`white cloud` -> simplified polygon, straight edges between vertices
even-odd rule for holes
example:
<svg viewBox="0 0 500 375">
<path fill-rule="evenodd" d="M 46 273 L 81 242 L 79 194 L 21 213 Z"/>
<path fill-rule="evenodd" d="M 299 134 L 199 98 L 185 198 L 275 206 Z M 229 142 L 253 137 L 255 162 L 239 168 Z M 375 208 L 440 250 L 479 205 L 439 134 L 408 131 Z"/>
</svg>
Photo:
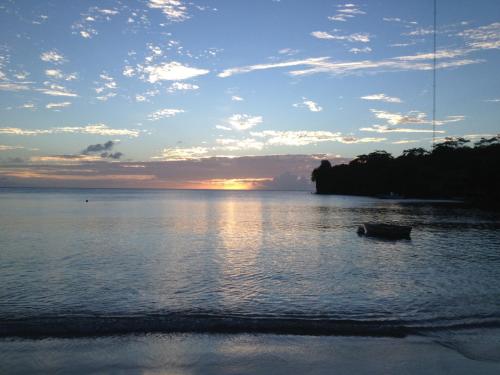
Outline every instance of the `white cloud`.
<svg viewBox="0 0 500 375">
<path fill-rule="evenodd" d="M 252 128 L 258 125 L 263 122 L 262 116 L 253 116 L 246 114 L 234 114 L 228 118 L 227 122 L 233 129 L 238 130 L 247 130 Z"/>
<path fill-rule="evenodd" d="M 190 17 L 187 11 L 187 7 L 183 3 L 182 1 L 178 0 L 149 0 L 148 5 L 151 8 L 156 9 L 160 9 L 167 19 L 173 22 L 181 22 L 186 20 L 190 18 Z"/>
<path fill-rule="evenodd" d="M 428 124 L 429 122 L 427 118 L 425 113 L 417 111 L 411 111 L 406 114 L 396 113 L 387 111 L 372 109 L 370 111 L 374 114 L 376 118 L 386 120 L 388 124 L 392 125 L 409 124 Z"/>
<path fill-rule="evenodd" d="M 103 14 L 106 15 L 115 15 L 119 13 L 118 11 L 109 9 L 97 9 L 98 12 Z"/>
<path fill-rule="evenodd" d="M 216 148 L 217 150 L 230 151 L 248 150 L 249 149 L 262 150 L 264 146 L 264 143 L 256 140 L 252 138 L 238 139 L 224 138 L 216 139 L 216 144 L 220 146 Z"/>
<path fill-rule="evenodd" d="M 179 148 L 167 148 L 163 149 L 160 156 L 155 156 L 151 159 L 159 159 L 167 161 L 173 161 L 188 160 L 199 159 L 207 155 L 209 149 L 204 147 L 199 147 Z"/>
<path fill-rule="evenodd" d="M 35 105 L 32 103 L 24 103 L 24 104 L 18 107 L 18 108 L 25 109 L 35 109 Z"/>
<path fill-rule="evenodd" d="M 67 81 L 71 81 L 76 79 L 77 77 L 76 73 L 66 74 L 64 74 L 61 70 L 57 69 L 47 69 L 46 71 L 45 69 L 45 73 L 49 78 L 58 79 L 63 79 Z"/>
<path fill-rule="evenodd" d="M 307 108 L 309 111 L 314 112 L 319 112 L 323 110 L 323 108 L 313 101 L 303 97 L 303 101 L 301 103 L 297 103 L 293 104 L 294 107 L 299 108 Z"/>
<path fill-rule="evenodd" d="M 154 112 L 147 116 L 150 121 L 154 121 L 175 116 L 178 114 L 186 112 L 182 109 L 172 109 L 166 108 Z"/>
<path fill-rule="evenodd" d="M 329 131 L 309 131 L 305 130 L 301 131 L 284 131 L 266 130 L 259 132 L 250 132 L 251 136 L 259 138 L 265 138 L 265 144 L 273 146 L 302 146 L 324 142 L 357 143 L 382 142 L 386 140 L 386 138 L 359 138 L 351 136 L 344 136 L 338 132 L 334 133 Z"/>
<path fill-rule="evenodd" d="M 138 102 L 143 102 L 147 100 L 148 99 L 144 96 L 142 95 L 138 95 L 138 93 L 135 97 L 135 100 Z"/>
<path fill-rule="evenodd" d="M 358 8 L 355 4 L 344 4 L 342 5 L 338 5 L 337 8 L 337 12 L 334 16 L 329 16 L 328 19 L 332 21 L 337 21 L 346 22 L 348 19 L 353 18 L 357 15 L 367 14 L 366 13 Z"/>
<path fill-rule="evenodd" d="M 95 98 L 101 101 L 106 101 L 111 98 L 116 96 L 116 90 L 118 87 L 116 81 L 110 75 L 104 72 L 99 75 L 101 82 L 95 82 L 98 86 L 94 89 L 96 93 L 101 94 Z"/>
<path fill-rule="evenodd" d="M 361 132 L 362 131 L 381 133 L 433 133 L 433 129 L 422 129 L 400 128 L 395 128 L 385 125 L 373 125 L 372 127 L 368 127 L 360 128 Z M 445 131 L 441 130 L 436 130 L 436 133 L 445 133 Z"/>
<path fill-rule="evenodd" d="M 369 47 L 365 47 L 361 48 L 352 48 L 348 51 L 355 54 L 364 53 L 368 53 L 372 51 L 373 50 Z"/>
<path fill-rule="evenodd" d="M 48 129 L 26 129 L 10 127 L 4 128 L 0 128 L 0 134 L 26 136 L 31 136 L 53 134 L 70 133 L 88 134 L 108 136 L 122 136 L 137 137 L 141 131 L 133 129 L 113 129 L 104 124 L 99 123 L 97 124 L 92 124 L 81 127 L 55 127 Z"/>
<path fill-rule="evenodd" d="M 422 141 L 420 140 L 397 140 L 399 141 L 390 142 L 393 144 L 405 144 L 418 143 Z"/>
<path fill-rule="evenodd" d="M 291 56 L 296 54 L 300 51 L 296 49 L 286 48 L 285 48 L 278 50 L 278 52 L 279 54 Z"/>
<path fill-rule="evenodd" d="M 231 131 L 232 129 L 233 128 L 221 125 L 216 125 L 215 128 L 221 130 L 227 131 Z"/>
<path fill-rule="evenodd" d="M 432 54 L 428 53 L 420 53 L 413 55 L 401 56 L 380 60 L 365 60 L 336 62 L 331 60 L 330 57 L 310 58 L 283 62 L 252 65 L 227 69 L 217 75 L 223 78 L 238 74 L 261 70 L 303 66 L 303 69 L 289 71 L 288 74 L 295 77 L 322 73 L 338 75 L 348 74 L 352 74 L 365 71 L 374 72 L 407 71 L 427 71 L 433 69 Z M 437 58 L 448 60 L 439 62 L 436 66 L 437 69 L 442 69 L 480 63 L 484 61 L 479 59 L 460 59 L 464 55 L 473 51 L 472 50 L 458 49 L 453 50 L 444 50 L 438 51 Z"/>
<path fill-rule="evenodd" d="M 60 64 L 66 61 L 66 60 L 63 55 L 56 51 L 56 50 L 53 50 L 42 53 L 40 56 L 41 61 L 49 62 L 57 64 Z"/>
<path fill-rule="evenodd" d="M 172 81 L 178 81 L 187 79 L 207 74 L 209 73 L 209 70 L 195 68 L 183 65 L 181 63 L 173 61 L 173 62 L 156 65 L 150 65 L 143 68 L 143 70 L 148 76 L 147 80 L 151 83 L 155 83 L 159 81 L 165 80 Z"/>
<path fill-rule="evenodd" d="M 167 90 L 168 92 L 185 91 L 189 91 L 198 90 L 199 88 L 199 86 L 194 84 L 179 82 L 174 82 Z"/>
<path fill-rule="evenodd" d="M 23 146 L 19 146 L 5 145 L 0 144 L 0 151 L 9 151 L 19 149 L 24 149 L 24 147 Z"/>
<path fill-rule="evenodd" d="M 17 83 L 15 82 L 0 82 L 0 90 L 9 91 L 21 91 L 28 90 L 31 88 L 27 85 L 30 83 L 24 82 Z"/>
<path fill-rule="evenodd" d="M 37 91 L 39 91 L 47 95 L 54 96 L 56 96 L 77 97 L 78 95 L 70 91 L 66 88 L 60 85 L 54 84 L 48 83 L 50 82 L 45 82 L 46 88 L 37 89 Z"/>
<path fill-rule="evenodd" d="M 63 108 L 71 105 L 71 102 L 59 102 L 57 103 L 48 103 L 46 106 L 46 108 L 50 109 L 59 108 Z"/>
<path fill-rule="evenodd" d="M 276 63 L 262 64 L 253 65 L 241 67 L 227 69 L 218 74 L 218 77 L 223 78 L 229 77 L 235 74 L 238 74 L 250 72 L 258 70 L 264 70 L 277 68 L 290 67 L 304 65 L 310 65 L 314 66 L 328 59 L 328 57 L 322 57 L 318 58 L 311 58 L 303 60 L 299 60 L 283 62 Z"/>
<path fill-rule="evenodd" d="M 131 77 L 135 75 L 135 71 L 133 67 L 129 66 L 125 66 L 123 71 L 122 74 L 127 77 Z"/>
<path fill-rule="evenodd" d="M 102 101 L 106 101 L 111 98 L 116 96 L 117 94 L 113 92 L 109 92 L 103 95 L 97 96 L 96 99 Z"/>
<path fill-rule="evenodd" d="M 468 46 L 474 49 L 500 49 L 500 22 L 496 22 L 491 24 L 483 26 L 473 29 L 468 29 L 458 34 L 460 36 L 464 37 Z"/>
<path fill-rule="evenodd" d="M 374 114 L 376 118 L 384 120 L 390 125 L 395 126 L 403 124 L 432 124 L 432 121 L 428 119 L 425 113 L 418 111 L 411 111 L 405 114 L 398 113 L 381 110 L 371 109 L 370 111 Z M 451 115 L 443 119 L 434 121 L 436 125 L 444 125 L 444 124 L 462 121 L 466 118 L 462 115 Z"/>
<path fill-rule="evenodd" d="M 350 42 L 357 42 L 366 43 L 370 42 L 370 35 L 366 33 L 355 33 L 347 35 L 343 35 L 331 34 L 327 32 L 321 31 L 310 32 L 312 36 L 319 39 L 336 40 L 342 40 Z"/>
<path fill-rule="evenodd" d="M 390 103 L 402 103 L 402 101 L 400 98 L 387 96 L 387 95 L 383 93 L 378 93 L 380 94 L 375 94 L 363 96 L 362 95 L 361 99 L 373 101 L 380 101 Z"/>
<path fill-rule="evenodd" d="M 241 97 L 236 95 L 232 95 L 231 98 L 232 101 L 243 101 L 245 100 Z"/>
</svg>

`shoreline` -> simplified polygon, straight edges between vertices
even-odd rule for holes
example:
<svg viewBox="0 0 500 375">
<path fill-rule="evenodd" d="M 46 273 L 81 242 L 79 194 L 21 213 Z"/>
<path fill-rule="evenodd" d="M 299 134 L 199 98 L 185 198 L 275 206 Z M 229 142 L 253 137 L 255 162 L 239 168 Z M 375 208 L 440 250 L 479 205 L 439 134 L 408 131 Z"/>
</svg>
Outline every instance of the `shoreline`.
<svg viewBox="0 0 500 375">
<path fill-rule="evenodd" d="M 329 374 L 333 371 L 337 374 L 469 374 L 473 373 L 496 374 L 500 373 L 500 358 L 489 357 L 483 353 L 497 353 L 497 346 L 491 347 L 487 350 L 481 349 L 476 353 L 464 346 L 450 344 L 450 337 L 442 338 L 419 336 L 409 336 L 405 338 L 332 336 L 327 337 L 307 336 L 238 334 L 234 335 L 214 334 L 151 334 L 72 339 L 56 338 L 35 340 L 27 339 L 0 339 L 0 373 L 41 373 L 59 372 L 79 374 L 90 373 L 117 373 L 223 374 Z M 475 333 L 472 347 L 476 346 L 486 332 L 498 342 L 499 330 L 488 330 Z"/>
</svg>

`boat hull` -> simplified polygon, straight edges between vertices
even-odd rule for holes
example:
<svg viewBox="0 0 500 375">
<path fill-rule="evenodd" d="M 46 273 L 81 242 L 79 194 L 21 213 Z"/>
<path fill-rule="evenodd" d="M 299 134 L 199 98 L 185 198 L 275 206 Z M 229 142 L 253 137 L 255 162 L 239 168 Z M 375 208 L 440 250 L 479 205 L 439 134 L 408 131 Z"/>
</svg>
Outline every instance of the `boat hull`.
<svg viewBox="0 0 500 375">
<path fill-rule="evenodd" d="M 365 235 L 368 236 L 388 238 L 410 238 L 412 227 L 408 226 L 397 225 L 391 224 L 382 224 L 364 223 L 362 227 Z"/>
</svg>

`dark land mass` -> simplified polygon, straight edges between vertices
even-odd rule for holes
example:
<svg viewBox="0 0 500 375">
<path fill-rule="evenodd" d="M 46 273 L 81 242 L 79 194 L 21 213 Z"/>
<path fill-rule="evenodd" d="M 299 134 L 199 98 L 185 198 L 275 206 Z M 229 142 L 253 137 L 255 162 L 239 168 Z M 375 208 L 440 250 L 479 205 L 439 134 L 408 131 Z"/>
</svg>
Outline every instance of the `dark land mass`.
<svg viewBox="0 0 500 375">
<path fill-rule="evenodd" d="M 500 211 L 500 135 L 492 138 L 483 138 L 470 146 L 470 140 L 462 138 L 448 138 L 443 142 L 435 145 L 431 151 L 420 148 L 407 149 L 397 158 L 384 151 L 376 151 L 366 155 L 359 155 L 349 163 L 334 166 L 327 160 L 323 160 L 318 168 L 313 170 L 311 178 L 316 184 L 316 193 L 321 194 L 340 194 L 387 197 L 395 197 L 433 199 L 461 199 L 473 206 Z"/>
</svg>

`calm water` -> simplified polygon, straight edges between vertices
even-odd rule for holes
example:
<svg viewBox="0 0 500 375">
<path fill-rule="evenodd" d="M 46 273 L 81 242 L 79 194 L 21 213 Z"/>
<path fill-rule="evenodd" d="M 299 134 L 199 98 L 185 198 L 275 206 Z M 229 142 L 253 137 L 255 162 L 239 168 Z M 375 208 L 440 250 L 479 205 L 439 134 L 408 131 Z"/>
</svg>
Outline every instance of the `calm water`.
<svg viewBox="0 0 500 375">
<path fill-rule="evenodd" d="M 398 326 L 437 329 L 450 326 L 487 326 L 500 324 L 500 216 L 461 208 L 455 205 L 419 202 L 401 202 L 358 197 L 318 196 L 302 192 L 154 191 L 112 190 L 4 190 L 0 192 L 0 327 L 6 332 L 40 329 L 45 332 L 77 329 L 80 333 L 161 330 L 223 331 L 229 327 L 250 331 L 276 331 L 311 330 L 315 333 L 340 327 L 357 330 Z M 356 236 L 357 224 L 368 221 L 396 222 L 413 226 L 412 240 L 388 241 Z"/>
</svg>

